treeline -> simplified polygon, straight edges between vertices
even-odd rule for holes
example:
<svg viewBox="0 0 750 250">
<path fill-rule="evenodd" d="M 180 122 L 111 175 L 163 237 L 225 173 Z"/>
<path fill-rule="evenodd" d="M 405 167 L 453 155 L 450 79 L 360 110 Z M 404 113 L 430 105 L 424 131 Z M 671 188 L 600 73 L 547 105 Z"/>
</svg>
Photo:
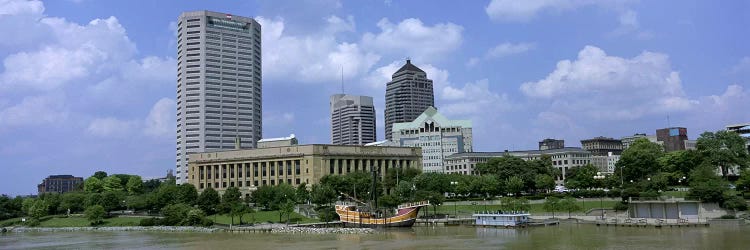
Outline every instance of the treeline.
<svg viewBox="0 0 750 250">
<path fill-rule="evenodd" d="M 589 165 L 571 169 L 567 175 L 566 186 L 573 189 L 585 189 L 606 188 L 622 196 L 624 201 L 629 197 L 654 197 L 677 186 L 690 187 L 686 198 L 710 202 L 717 202 L 724 207 L 730 209 L 745 210 L 747 205 L 741 193 L 750 191 L 750 159 L 746 146 L 746 139 L 733 132 L 721 130 L 717 132 L 704 132 L 697 140 L 695 150 L 689 150 L 665 152 L 663 146 L 643 138 L 637 140 L 627 149 L 623 152 L 614 172 L 602 179 L 595 178 L 598 170 L 593 166 Z M 741 170 L 738 180 L 736 175 L 729 175 L 732 169 Z M 736 179 L 733 186 L 732 179 Z"/>
</svg>

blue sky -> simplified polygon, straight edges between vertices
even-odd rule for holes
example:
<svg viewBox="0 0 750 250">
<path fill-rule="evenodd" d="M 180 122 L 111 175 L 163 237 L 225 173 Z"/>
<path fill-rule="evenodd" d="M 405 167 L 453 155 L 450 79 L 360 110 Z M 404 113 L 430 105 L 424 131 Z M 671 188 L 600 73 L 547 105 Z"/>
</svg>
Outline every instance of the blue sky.
<svg viewBox="0 0 750 250">
<path fill-rule="evenodd" d="M 750 43 L 747 30 L 750 25 L 750 3 L 743 1 L 606 1 L 579 0 L 563 1 L 334 1 L 178 1 L 34 1 L 0 0 L 0 167 L 5 181 L 0 182 L 0 193 L 32 194 L 43 177 L 52 174 L 90 175 L 97 170 L 162 177 L 175 163 L 175 22 L 180 12 L 205 9 L 257 18 L 263 27 L 263 137 L 277 137 L 295 133 L 303 143 L 329 143 L 328 96 L 340 92 L 342 66 L 346 93 L 374 96 L 377 107 L 379 138 L 383 138 L 383 108 L 385 83 L 408 56 L 435 81 L 436 105 L 448 118 L 473 120 L 475 151 L 534 149 L 538 140 L 549 137 L 565 139 L 568 146 L 580 146 L 579 140 L 600 135 L 618 138 L 636 133 L 653 133 L 657 129 L 670 125 L 687 127 L 691 139 L 706 130 L 715 131 L 731 123 L 750 122 Z"/>
</svg>

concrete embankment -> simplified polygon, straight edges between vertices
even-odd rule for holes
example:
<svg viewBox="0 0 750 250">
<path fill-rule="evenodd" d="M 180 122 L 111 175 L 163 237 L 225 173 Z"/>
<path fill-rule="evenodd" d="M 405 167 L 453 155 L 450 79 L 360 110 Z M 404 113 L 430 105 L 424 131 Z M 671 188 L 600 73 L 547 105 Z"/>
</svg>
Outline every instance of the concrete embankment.
<svg viewBox="0 0 750 250">
<path fill-rule="evenodd" d="M 279 233 L 302 234 L 369 234 L 374 233 L 374 229 L 368 228 L 318 228 L 296 227 L 284 227 L 280 228 L 275 228 L 271 230 L 271 233 Z"/>
<path fill-rule="evenodd" d="M 157 226 L 149 227 L 133 226 L 131 227 L 23 227 L 5 228 L 3 231 L 19 233 L 30 232 L 88 232 L 97 231 L 101 232 L 120 231 L 147 231 L 170 232 L 215 232 L 221 230 L 214 228 L 194 227 L 172 226 Z"/>
</svg>

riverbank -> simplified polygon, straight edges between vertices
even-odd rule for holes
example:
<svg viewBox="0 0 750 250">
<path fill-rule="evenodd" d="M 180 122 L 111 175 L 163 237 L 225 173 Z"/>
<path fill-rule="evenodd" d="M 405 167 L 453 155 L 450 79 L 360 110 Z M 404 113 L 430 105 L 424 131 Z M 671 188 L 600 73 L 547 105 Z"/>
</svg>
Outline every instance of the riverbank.
<svg viewBox="0 0 750 250">
<path fill-rule="evenodd" d="M 95 232 L 99 231 L 103 232 L 124 231 L 133 231 L 156 232 L 216 232 L 222 230 L 217 228 L 192 227 L 182 226 L 155 226 L 151 227 L 135 226 L 128 226 L 124 227 L 15 227 L 3 228 L 3 231 L 14 233 L 39 232 Z"/>
<path fill-rule="evenodd" d="M 107 232 L 130 231 L 153 232 L 199 232 L 203 233 L 224 232 L 255 232 L 270 233 L 293 234 L 372 234 L 376 230 L 369 228 L 319 228 L 297 227 L 280 224 L 266 224 L 257 226 L 245 227 L 221 228 L 214 227 L 210 228 L 200 227 L 178 226 L 154 226 L 150 227 L 138 226 L 116 227 L 3 227 L 0 231 L 7 233 L 22 233 L 39 232 L 43 233 L 64 232 Z"/>
</svg>

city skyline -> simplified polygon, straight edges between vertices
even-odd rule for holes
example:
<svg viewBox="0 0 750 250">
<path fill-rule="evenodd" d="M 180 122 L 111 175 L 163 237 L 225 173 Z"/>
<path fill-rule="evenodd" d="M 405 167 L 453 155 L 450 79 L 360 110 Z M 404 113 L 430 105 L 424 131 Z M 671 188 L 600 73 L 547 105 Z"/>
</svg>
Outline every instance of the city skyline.
<svg viewBox="0 0 750 250">
<path fill-rule="evenodd" d="M 328 98 L 339 91 L 342 70 L 346 92 L 374 97 L 378 131 L 385 131 L 383 118 L 385 85 L 407 57 L 412 59 L 434 82 L 435 106 L 449 118 L 473 120 L 474 151 L 532 150 L 542 138 L 564 138 L 570 146 L 577 146 L 579 140 L 601 136 L 619 138 L 637 133 L 655 134 L 657 128 L 688 127 L 688 139 L 696 139 L 701 132 L 723 129 L 725 125 L 750 122 L 750 114 L 742 108 L 750 105 L 750 50 L 747 45 L 748 4 L 739 0 L 717 5 L 707 2 L 635 2 L 550 4 L 509 9 L 502 1 L 480 1 L 464 3 L 398 2 L 394 1 L 354 3 L 336 1 L 302 2 L 291 1 L 229 2 L 142 2 L 134 12 L 132 2 L 59 1 L 5 1 L 0 3 L 0 30 L 8 37 L 0 42 L 0 142 L 0 163 L 15 182 L 0 184 L 0 193 L 27 194 L 35 192 L 34 182 L 54 174 L 88 175 L 97 170 L 159 177 L 174 166 L 176 45 L 177 27 L 176 16 L 185 11 L 208 10 L 255 18 L 263 26 L 263 137 L 275 137 L 295 133 L 303 144 L 330 142 Z"/>
</svg>

